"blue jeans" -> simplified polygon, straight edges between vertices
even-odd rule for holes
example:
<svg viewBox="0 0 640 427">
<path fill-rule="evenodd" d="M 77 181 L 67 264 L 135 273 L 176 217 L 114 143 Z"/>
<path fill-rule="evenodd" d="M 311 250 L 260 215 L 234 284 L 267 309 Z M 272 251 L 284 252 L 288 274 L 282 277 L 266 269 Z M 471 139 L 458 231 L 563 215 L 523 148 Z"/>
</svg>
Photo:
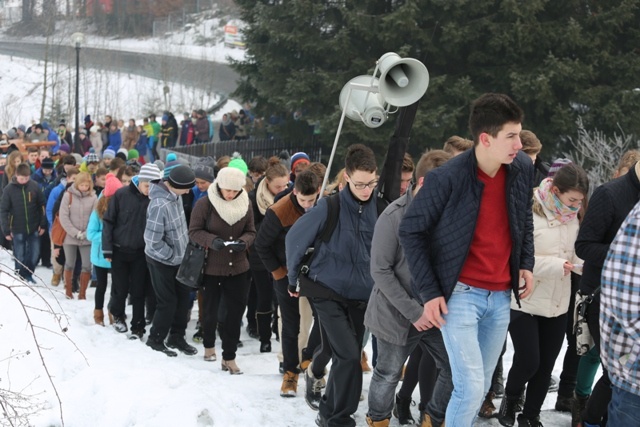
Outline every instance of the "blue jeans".
<svg viewBox="0 0 640 427">
<path fill-rule="evenodd" d="M 24 279 L 30 279 L 37 263 L 40 253 L 40 244 L 38 232 L 35 232 L 30 234 L 24 233 L 13 233 L 13 254 L 16 259 L 15 268 Z"/>
<path fill-rule="evenodd" d="M 400 379 L 403 365 L 416 346 L 421 345 L 424 351 L 428 351 L 435 360 L 438 371 L 438 377 L 433 394 L 427 405 L 425 411 L 431 418 L 433 425 L 441 425 L 444 421 L 446 408 L 453 388 L 450 369 L 447 354 L 440 330 L 432 328 L 424 332 L 420 332 L 412 326 L 405 345 L 396 345 L 381 339 L 377 339 L 378 347 L 378 360 L 373 372 L 368 397 L 369 409 L 368 414 L 372 420 L 377 421 L 391 418 L 396 387 Z"/>
<path fill-rule="evenodd" d="M 454 388 L 446 413 L 446 424 L 458 427 L 472 427 L 484 397 L 490 388 L 492 376 L 506 338 L 510 317 L 510 305 L 511 291 L 498 291 L 494 292 L 474 287 L 458 282 L 447 304 L 448 314 L 443 316 L 446 323 L 441 329 L 451 368 Z"/>
<path fill-rule="evenodd" d="M 608 406 L 608 418 L 607 425 L 612 426 L 640 426 L 640 396 L 623 390 L 613 385 L 612 390 L 612 398 Z"/>
</svg>

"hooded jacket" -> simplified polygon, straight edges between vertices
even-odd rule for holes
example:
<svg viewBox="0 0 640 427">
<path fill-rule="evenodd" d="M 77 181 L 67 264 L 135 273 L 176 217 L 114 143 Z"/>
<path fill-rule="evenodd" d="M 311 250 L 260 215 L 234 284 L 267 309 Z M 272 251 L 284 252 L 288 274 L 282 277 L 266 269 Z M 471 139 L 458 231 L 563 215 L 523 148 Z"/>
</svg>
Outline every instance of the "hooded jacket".
<svg viewBox="0 0 640 427">
<path fill-rule="evenodd" d="M 141 193 L 133 180 L 128 186 L 118 189 L 109 201 L 107 209 L 103 216 L 102 243 L 102 251 L 105 257 L 111 258 L 114 248 L 124 252 L 133 253 L 143 251 L 145 247 L 144 238 L 147 210 L 149 203 L 149 198 Z"/>
<path fill-rule="evenodd" d="M 375 201 L 377 193 L 373 193 L 368 201 L 362 202 L 356 199 L 348 187 L 339 193 L 340 210 L 338 222 L 329 241 L 315 248 L 316 252 L 310 266 L 309 278 L 333 291 L 347 300 L 368 301 L 373 287 L 373 280 L 370 273 L 370 254 L 372 237 L 378 214 Z M 297 283 L 299 265 L 308 247 L 312 247 L 321 234 L 327 219 L 328 205 L 325 197 L 318 202 L 317 206 L 301 217 L 291 228 L 286 237 L 286 254 L 289 284 Z"/>
<path fill-rule="evenodd" d="M 91 243 L 91 263 L 95 266 L 103 268 L 111 268 L 111 263 L 104 258 L 102 250 L 102 239 L 103 221 L 100 219 L 96 210 L 94 210 L 91 214 L 87 230 L 87 238 Z"/>
<path fill-rule="evenodd" d="M 79 232 L 86 232 L 91 214 L 95 208 L 97 202 L 97 198 L 93 190 L 86 192 L 81 192 L 72 184 L 64 194 L 60 205 L 59 214 L 60 222 L 67 234 L 64 241 L 64 245 L 72 245 L 83 246 L 92 244 L 86 238 L 81 240 L 76 237 Z"/>
<path fill-rule="evenodd" d="M 147 211 L 147 219 L 144 231 L 145 254 L 154 260 L 166 265 L 177 266 L 182 262 L 188 241 L 188 231 L 181 198 L 169 190 L 163 181 L 154 181 L 151 185 L 149 196 L 150 201 Z"/>
<path fill-rule="evenodd" d="M 0 222 L 4 235 L 8 235 L 11 233 L 23 233 L 30 234 L 38 231 L 38 228 L 46 229 L 46 217 L 44 213 L 45 200 L 42 192 L 36 182 L 30 180 L 25 184 L 19 184 L 14 176 L 11 182 L 5 188 L 0 204 Z"/>
</svg>

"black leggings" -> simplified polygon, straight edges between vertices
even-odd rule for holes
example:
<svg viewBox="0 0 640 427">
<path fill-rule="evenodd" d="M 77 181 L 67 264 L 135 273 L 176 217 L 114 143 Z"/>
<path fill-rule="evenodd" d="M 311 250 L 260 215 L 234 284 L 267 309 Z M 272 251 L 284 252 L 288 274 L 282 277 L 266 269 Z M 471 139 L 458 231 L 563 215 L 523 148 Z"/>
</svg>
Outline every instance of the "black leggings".
<svg viewBox="0 0 640 427">
<path fill-rule="evenodd" d="M 612 385 L 606 368 L 603 364 L 603 373 L 601 377 L 595 385 L 582 415 L 583 421 L 592 424 L 600 424 L 606 416 L 609 403 L 612 397 Z M 599 326 L 600 302 L 600 292 L 594 298 L 587 311 L 587 323 L 597 349 L 600 349 L 601 340 Z"/>
<path fill-rule="evenodd" d="M 430 401 L 437 380 L 438 372 L 435 361 L 429 352 L 424 350 L 420 342 L 412 352 L 406 365 L 404 377 L 402 385 L 398 393 L 398 396 L 411 399 L 410 398 L 418 382 L 420 386 L 420 403 L 422 407 L 426 407 L 426 404 Z"/>
<path fill-rule="evenodd" d="M 556 360 L 563 344 L 567 318 L 567 314 L 552 318 L 537 316 L 511 309 L 511 321 L 509 327 L 509 331 L 514 347 L 514 355 L 513 364 L 509 372 L 505 392 L 509 396 L 518 396 L 527 384 L 526 397 L 523 414 L 526 418 L 534 418 L 538 416 L 547 394 L 551 376 Z"/>
<path fill-rule="evenodd" d="M 107 286 L 109 269 L 95 266 L 97 282 L 96 290 L 95 295 L 95 310 L 102 310 L 104 305 L 104 299 L 106 291 Z"/>
</svg>

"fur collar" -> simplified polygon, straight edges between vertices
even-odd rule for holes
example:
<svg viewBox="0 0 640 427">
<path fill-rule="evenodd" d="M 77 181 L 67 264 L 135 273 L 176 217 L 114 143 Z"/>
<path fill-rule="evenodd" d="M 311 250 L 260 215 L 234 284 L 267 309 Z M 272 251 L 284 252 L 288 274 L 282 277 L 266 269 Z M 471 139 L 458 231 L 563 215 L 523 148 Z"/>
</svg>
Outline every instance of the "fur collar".
<svg viewBox="0 0 640 427">
<path fill-rule="evenodd" d="M 222 220 L 226 222 L 228 225 L 232 226 L 246 216 L 249 208 L 249 199 L 246 191 L 242 190 L 235 199 L 228 201 L 222 197 L 216 181 L 208 187 L 207 195 L 209 200 Z"/>
</svg>

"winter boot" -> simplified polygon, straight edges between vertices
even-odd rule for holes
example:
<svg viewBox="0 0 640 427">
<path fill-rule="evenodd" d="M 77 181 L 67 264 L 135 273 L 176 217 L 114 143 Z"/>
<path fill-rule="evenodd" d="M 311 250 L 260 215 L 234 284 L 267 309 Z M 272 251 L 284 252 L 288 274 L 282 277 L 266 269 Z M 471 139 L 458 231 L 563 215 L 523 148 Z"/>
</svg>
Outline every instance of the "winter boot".
<svg viewBox="0 0 640 427">
<path fill-rule="evenodd" d="M 222 360 L 221 365 L 222 372 L 223 371 L 227 371 L 232 375 L 238 375 L 243 374 L 243 373 L 237 365 L 234 358 L 234 360 Z"/>
<path fill-rule="evenodd" d="M 544 427 L 542 423 L 540 423 L 539 417 L 531 418 L 525 418 L 523 414 L 519 414 L 517 419 L 518 421 L 518 427 Z"/>
<path fill-rule="evenodd" d="M 129 330 L 126 324 L 126 319 L 123 317 L 114 317 L 114 323 L 113 325 L 115 330 L 120 333 L 125 333 Z"/>
<path fill-rule="evenodd" d="M 216 347 L 211 347 L 213 348 L 205 348 L 204 359 L 206 361 L 216 361 L 217 359 L 215 348 Z"/>
<path fill-rule="evenodd" d="M 175 334 L 169 336 L 166 343 L 167 347 L 176 349 L 184 354 L 189 355 L 194 355 L 198 352 L 196 348 L 188 344 L 183 336 Z"/>
<path fill-rule="evenodd" d="M 286 371 L 283 377 L 283 380 L 281 388 L 280 396 L 285 397 L 295 397 L 297 393 L 297 387 L 299 374 L 290 371 Z"/>
<path fill-rule="evenodd" d="M 64 276 L 65 294 L 68 300 L 69 299 L 73 299 L 72 286 L 73 288 L 72 280 L 73 282 L 73 271 L 71 270 L 66 270 L 65 268 L 64 272 Z"/>
<path fill-rule="evenodd" d="M 492 391 L 489 391 L 486 396 L 482 404 L 478 415 L 483 418 L 491 418 L 495 416 L 497 412 L 497 409 L 494 404 L 492 400 L 496 398 L 496 393 Z"/>
<path fill-rule="evenodd" d="M 569 396 L 570 397 L 558 395 L 557 398 L 555 405 L 555 409 L 556 411 L 565 412 L 571 412 L 573 397 Z"/>
<path fill-rule="evenodd" d="M 153 349 L 153 350 L 158 351 L 163 353 L 169 357 L 176 357 L 177 353 L 167 348 L 161 339 L 156 339 L 149 337 L 149 338 L 146 343 L 146 345 Z"/>
<path fill-rule="evenodd" d="M 86 291 L 88 287 L 89 283 L 91 279 L 91 273 L 89 272 L 82 272 L 79 279 L 80 285 L 79 295 L 78 299 L 81 300 L 86 300 Z"/>
<path fill-rule="evenodd" d="M 582 419 L 582 413 L 584 410 L 589 399 L 589 396 L 580 396 L 574 393 L 574 397 L 572 401 L 571 411 L 572 419 L 571 423 L 571 427 L 581 427 Z"/>
<path fill-rule="evenodd" d="M 411 398 L 404 398 L 396 394 L 395 401 L 395 405 L 393 409 L 393 415 L 399 419 L 400 425 L 404 425 L 415 424 L 415 421 L 412 416 L 410 408 L 412 402 Z"/>
<path fill-rule="evenodd" d="M 94 320 L 97 325 L 105 326 L 104 325 L 104 313 L 102 309 L 95 309 L 94 312 Z"/>
<path fill-rule="evenodd" d="M 365 373 L 369 373 L 371 372 L 371 368 L 368 363 L 368 359 L 365 351 L 363 349 L 361 356 L 361 364 L 362 372 Z"/>
<path fill-rule="evenodd" d="M 510 427 L 514 426 L 515 422 L 516 415 L 519 396 L 509 396 L 505 394 L 502 400 L 500 408 L 498 415 L 498 419 L 499 423 L 503 426 Z"/>
<path fill-rule="evenodd" d="M 319 409 L 319 404 L 322 397 L 322 391 L 326 384 L 324 378 L 315 378 L 312 372 L 312 363 L 307 369 L 304 376 L 306 384 L 305 391 L 305 400 L 307 403 L 313 410 L 318 411 Z"/>
<path fill-rule="evenodd" d="M 368 416 L 370 415 L 366 415 L 366 418 L 367 426 L 372 427 L 388 427 L 390 422 L 390 419 L 386 419 L 378 421 L 374 421 Z"/>
<path fill-rule="evenodd" d="M 261 343 L 260 348 L 260 352 L 263 353 L 271 352 L 271 345 L 270 341 L 272 332 L 271 327 L 272 312 L 271 311 L 267 312 L 257 312 L 256 314 L 257 328 Z"/>
<path fill-rule="evenodd" d="M 57 286 L 60 284 L 61 278 L 61 274 L 54 273 L 52 276 L 51 283 L 52 286 Z"/>
</svg>

